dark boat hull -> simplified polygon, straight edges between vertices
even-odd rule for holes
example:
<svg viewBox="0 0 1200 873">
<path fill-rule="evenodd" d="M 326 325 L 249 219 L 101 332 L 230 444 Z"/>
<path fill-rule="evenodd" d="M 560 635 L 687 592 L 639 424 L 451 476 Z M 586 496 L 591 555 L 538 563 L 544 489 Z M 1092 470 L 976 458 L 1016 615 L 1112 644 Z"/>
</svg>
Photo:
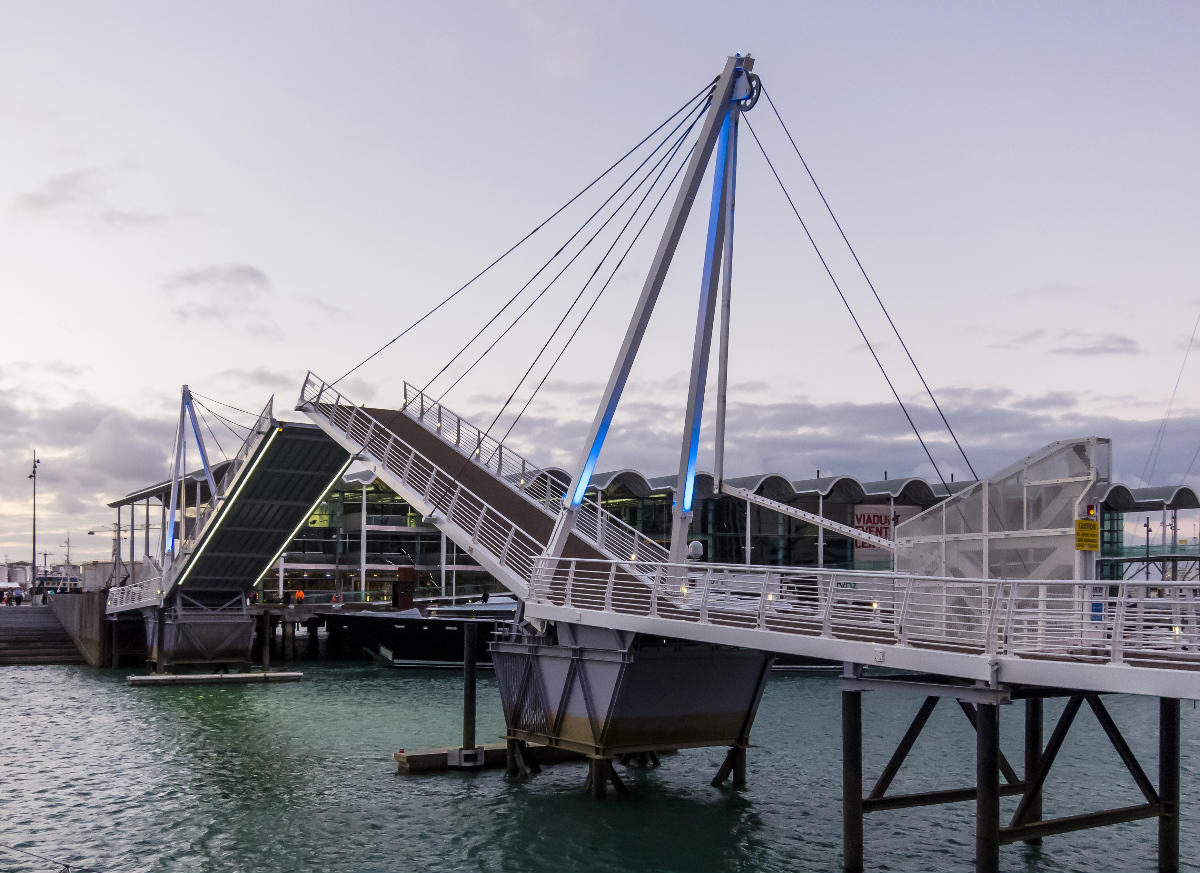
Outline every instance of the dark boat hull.
<svg viewBox="0 0 1200 873">
<path fill-rule="evenodd" d="M 346 636 L 346 641 L 395 666 L 444 667 L 462 667 L 464 660 L 465 628 L 472 624 L 476 629 L 476 649 L 478 666 L 491 666 L 491 654 L 487 645 L 494 631 L 508 623 L 509 619 L 425 616 L 383 613 L 352 613 L 330 612 L 321 614 L 329 630 Z"/>
</svg>

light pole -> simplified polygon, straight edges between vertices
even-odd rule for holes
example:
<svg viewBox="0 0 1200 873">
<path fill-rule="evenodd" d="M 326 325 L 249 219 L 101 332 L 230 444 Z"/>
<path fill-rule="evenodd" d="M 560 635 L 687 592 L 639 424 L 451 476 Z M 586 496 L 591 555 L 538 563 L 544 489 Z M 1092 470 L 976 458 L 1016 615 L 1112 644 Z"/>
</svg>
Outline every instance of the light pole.
<svg viewBox="0 0 1200 873">
<path fill-rule="evenodd" d="M 1144 525 L 1146 536 L 1145 555 L 1146 559 L 1145 566 L 1145 579 L 1150 580 L 1150 537 L 1152 530 L 1150 522 L 1150 517 L 1147 515 Z"/>
<path fill-rule="evenodd" d="M 32 481 L 32 555 L 30 576 L 31 594 L 31 603 L 36 603 L 34 596 L 36 589 L 36 561 L 37 553 L 36 530 L 36 510 L 37 478 L 38 467 L 40 463 L 35 448 L 33 455 L 32 471 L 28 478 Z"/>
</svg>

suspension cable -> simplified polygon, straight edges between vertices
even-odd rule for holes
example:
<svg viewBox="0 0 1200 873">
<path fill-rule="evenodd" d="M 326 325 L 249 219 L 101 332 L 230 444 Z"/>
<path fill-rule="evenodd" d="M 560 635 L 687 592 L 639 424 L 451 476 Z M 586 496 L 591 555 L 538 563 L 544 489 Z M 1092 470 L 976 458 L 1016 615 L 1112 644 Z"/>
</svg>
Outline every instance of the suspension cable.
<svg viewBox="0 0 1200 873">
<path fill-rule="evenodd" d="M 656 212 L 672 189 L 674 183 L 686 165 L 696 147 L 694 143 L 682 162 L 675 171 L 670 181 L 660 195 L 654 206 L 624 252 L 608 278 L 598 292 L 581 319 L 549 368 L 525 403 L 521 410 L 508 427 L 504 435 L 499 442 L 503 443 L 528 408 L 530 404 L 557 364 L 561 359 L 567 348 L 574 339 L 612 281 L 632 249 L 639 239 Z M 505 403 L 484 432 L 482 436 L 487 437 L 493 428 L 499 420 L 504 411 L 515 396 L 520 384 L 516 387 L 505 402 Z M 472 459 L 469 455 L 463 461 L 451 479 L 447 481 L 446 487 L 449 488 L 449 482 L 459 480 L 464 470 L 470 465 Z M 543 348 L 543 352 L 550 343 L 554 335 L 553 331 Z M 443 494 L 434 498 L 434 504 L 444 496 L 447 490 L 443 489 Z M 586 288 L 586 284 L 585 287 L 576 298 L 576 303 Z M 639 203 L 638 207 L 634 211 L 634 216 L 643 203 Z M 533 367 L 532 363 L 530 367 L 526 372 L 526 376 Z M 655 184 L 659 181 L 656 177 Z M 567 315 L 571 311 L 569 307 Z M 489 456 L 488 461 L 493 456 Z M 571 308 L 575 307 L 573 303 Z"/>
<path fill-rule="evenodd" d="M 595 268 L 517 383 L 507 399 L 488 427 L 486 434 L 495 426 L 514 399 L 519 390 L 553 342 L 573 311 L 652 193 L 680 149 L 682 140 L 676 145 L 657 175 Z M 650 221 L 671 189 L 695 148 L 693 144 L 660 194 L 657 200 L 579 322 L 538 384 L 517 415 L 509 425 L 498 445 L 503 443 L 507 438 L 574 339 Z"/>
<path fill-rule="evenodd" d="M 1200 459 L 1200 446 L 1198 446 L 1183 476 L 1182 481 L 1185 482 L 1192 471 L 1198 459 Z"/>
<path fill-rule="evenodd" d="M 665 120 L 567 201 L 461 286 L 452 292 L 403 330 L 331 383 L 335 386 L 388 348 L 450 302 L 534 235 L 575 202 L 684 111 L 711 92 L 717 80 L 715 79 L 697 92 Z"/>
<path fill-rule="evenodd" d="M 1188 342 L 1171 395 L 1162 419 L 1158 428 L 1140 478 L 1144 487 L 1148 486 L 1157 465 L 1169 419 L 1190 351 L 1193 345 L 1200 323 L 1200 315 L 1198 315 Z"/>
<path fill-rule="evenodd" d="M 506 441 L 558 364 L 580 331 L 610 285 L 634 247 L 666 198 L 696 148 L 693 144 L 642 224 L 633 237 L 607 279 L 597 293 L 548 368 L 498 442 L 502 444 Z"/>
<path fill-rule="evenodd" d="M 762 91 L 789 140 L 794 150 L 859 269 L 908 359 L 972 475 L 975 480 L 979 478 L 948 420 L 891 316 L 861 261 L 813 174 L 765 86 L 761 86 Z"/>
<path fill-rule="evenodd" d="M 653 189 L 700 119 L 699 114 L 676 140 L 672 147 L 657 160 L 642 179 L 637 183 L 589 238 L 548 283 L 472 363 L 435 399 L 441 403 L 445 396 L 467 376 L 531 310 L 551 288 L 580 257 L 646 184 L 653 177 L 651 184 L 645 191 L 641 199 L 594 269 L 577 296 L 576 302 L 599 272 Z M 558 331 L 557 326 L 551 337 Z"/>
<path fill-rule="evenodd" d="M 224 459 L 228 461 L 228 456 L 220 443 L 210 422 L 208 417 L 205 413 L 205 407 L 197 401 L 195 404 L 199 409 L 200 419 Z"/>
<path fill-rule="evenodd" d="M 212 409 L 199 400 L 195 400 L 196 404 L 203 408 L 225 426 L 233 436 L 240 440 L 244 440 L 246 434 L 240 434 L 232 428 L 236 427 L 248 432 L 251 430 L 251 427 L 232 420 Z M 193 398 L 197 397 L 193 391 Z"/>
<path fill-rule="evenodd" d="M 664 145 L 670 142 L 692 114 L 702 113 L 709 102 L 705 100 L 692 109 L 626 177 L 617 187 L 584 221 L 571 235 L 503 305 L 485 323 L 421 389 L 421 393 L 427 393 L 431 385 L 447 371 L 468 349 L 533 283 L 566 249 L 636 176 Z M 590 239 L 583 248 L 590 244 Z"/>
<path fill-rule="evenodd" d="M 875 361 L 887 384 L 939 479 L 949 495 L 949 487 L 922 436 L 862 326 L 808 228 L 752 126 L 748 118 L 744 118 L 745 122 L 777 182 L 827 274 L 859 333 Z"/>
<path fill-rule="evenodd" d="M 230 409 L 237 412 L 257 419 L 259 413 L 253 413 L 230 404 L 207 396 L 193 390 L 191 393 L 193 397 L 197 397 Z"/>
</svg>

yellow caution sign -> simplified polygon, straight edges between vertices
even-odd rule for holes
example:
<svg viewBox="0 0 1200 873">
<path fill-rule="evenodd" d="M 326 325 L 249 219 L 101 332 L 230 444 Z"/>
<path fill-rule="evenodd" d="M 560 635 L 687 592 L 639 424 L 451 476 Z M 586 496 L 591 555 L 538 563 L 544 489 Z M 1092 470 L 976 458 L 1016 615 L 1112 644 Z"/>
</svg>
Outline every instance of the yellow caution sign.
<svg viewBox="0 0 1200 873">
<path fill-rule="evenodd" d="M 1100 530 L 1099 521 L 1095 519 L 1076 519 L 1075 524 L 1075 549 L 1081 551 L 1088 551 L 1095 552 L 1100 550 Z"/>
</svg>

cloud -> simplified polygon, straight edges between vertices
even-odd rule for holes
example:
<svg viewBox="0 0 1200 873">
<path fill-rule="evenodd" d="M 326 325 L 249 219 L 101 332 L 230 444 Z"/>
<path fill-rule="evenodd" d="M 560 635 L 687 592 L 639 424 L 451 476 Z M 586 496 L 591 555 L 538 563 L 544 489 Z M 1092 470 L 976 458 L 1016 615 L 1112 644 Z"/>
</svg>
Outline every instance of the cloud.
<svg viewBox="0 0 1200 873">
<path fill-rule="evenodd" d="M 1051 334 L 1041 328 L 1025 332 L 1008 334 L 988 343 L 986 348 L 1012 351 L 1033 346 L 1055 355 L 1089 356 L 1106 355 L 1126 355 L 1139 353 L 1141 348 L 1137 341 L 1125 335 L 1116 333 L 1098 334 L 1072 330 L 1061 330 Z"/>
<path fill-rule="evenodd" d="M 182 320 L 211 322 L 258 339 L 279 337 L 282 333 L 274 317 L 264 304 L 273 292 L 272 282 L 266 272 L 255 266 L 243 263 L 227 263 L 180 271 L 162 281 L 162 289 L 175 303 L 171 311 L 173 316 Z"/>
<path fill-rule="evenodd" d="M 0 433 L 0 480 L 14 485 L 0 496 L 0 548 L 14 560 L 27 557 L 29 546 L 29 518 L 31 492 L 18 487 L 27 485 L 32 450 L 35 446 L 42 461 L 38 475 L 38 515 L 39 547 L 49 550 L 53 557 L 69 532 L 74 548 L 81 544 L 75 539 L 89 529 L 107 523 L 114 513 L 105 504 L 141 486 L 165 478 L 175 423 L 170 416 L 148 417 L 114 406 L 83 401 L 59 406 L 15 406 L 0 397 L 0 417 L 7 425 Z M 108 549 L 107 541 L 92 543 L 90 537 L 82 542 L 85 548 L 95 546 L 95 554 L 83 552 L 85 558 L 101 557 Z"/>
<path fill-rule="evenodd" d="M 1050 353 L 1058 355 L 1088 356 L 1137 354 L 1142 350 L 1136 340 L 1126 335 L 1113 333 L 1100 335 L 1073 333 L 1066 334 L 1073 338 L 1073 344 L 1050 349 Z"/>
<path fill-rule="evenodd" d="M 55 175 L 30 191 L 17 195 L 10 206 L 15 215 L 33 219 L 52 219 L 61 218 L 81 223 L 89 229 L 98 232 L 122 231 L 157 226 L 168 220 L 169 216 L 158 213 L 137 211 L 115 206 L 103 195 L 109 185 L 108 175 L 97 168 L 84 168 Z"/>
<path fill-rule="evenodd" d="M 240 386 L 244 386 L 273 389 L 282 384 L 299 384 L 300 380 L 296 373 L 270 370 L 264 367 L 255 367 L 250 369 L 234 368 L 223 370 L 214 377 L 215 381 L 233 383 Z"/>
<path fill-rule="evenodd" d="M 239 263 L 231 263 L 178 272 L 164 281 L 163 288 L 169 292 L 203 290 L 215 296 L 238 298 L 244 295 L 260 296 L 269 291 L 271 287 L 271 281 L 264 271 L 251 265 Z"/>
<path fill-rule="evenodd" d="M 890 476 L 917 475 L 937 482 L 937 474 L 895 403 L 815 402 L 802 398 L 785 402 L 744 398 L 729 405 L 725 458 L 729 476 L 778 471 L 793 479 L 812 477 L 816 471 L 846 473 L 867 480 L 881 478 L 885 469 Z M 1059 391 L 1024 397 L 1006 388 L 982 389 L 953 386 L 939 391 L 945 412 L 975 471 L 984 476 L 1055 440 L 1089 436 L 1111 437 L 1114 443 L 1114 480 L 1135 484 L 1158 424 L 1156 416 L 1143 421 L 1087 413 L 1074 393 Z M 678 466 L 682 403 L 660 402 L 653 391 L 627 397 L 616 412 L 597 469 L 635 468 L 650 477 L 671 474 Z M 536 465 L 575 465 L 594 410 L 572 402 L 573 395 L 549 393 L 528 410 L 506 442 Z M 908 406 L 943 477 L 970 478 L 972 473 L 932 406 L 912 403 Z M 1200 411 L 1174 417 L 1170 433 L 1181 435 L 1166 448 L 1155 479 L 1158 483 L 1181 482 L 1196 446 L 1182 435 L 1200 431 Z M 449 406 L 481 426 L 491 421 L 503 397 L 476 395 Z M 709 413 L 702 435 L 701 468 L 712 466 L 712 417 Z M 495 430 L 494 436 L 501 437 L 511 421 L 512 409 Z M 1200 469 L 1191 472 L 1193 482 L 1200 477 Z"/>
<path fill-rule="evenodd" d="M 1063 410 L 1075 407 L 1078 401 L 1071 392 L 1061 391 L 1054 391 L 1037 397 L 1025 398 L 1015 401 L 1011 405 L 1015 408 L 1033 411 L 1050 410 Z"/>
<path fill-rule="evenodd" d="M 1040 328 L 1035 330 L 1019 333 L 1011 333 L 987 344 L 987 348 L 1000 349 L 1013 349 L 1027 346 L 1041 340 L 1046 336 L 1046 332 Z"/>
<path fill-rule="evenodd" d="M 319 297 L 308 295 L 304 295 L 295 299 L 314 310 L 327 324 L 329 319 L 336 319 L 343 320 L 348 318 L 352 315 L 351 311 Z"/>
</svg>

